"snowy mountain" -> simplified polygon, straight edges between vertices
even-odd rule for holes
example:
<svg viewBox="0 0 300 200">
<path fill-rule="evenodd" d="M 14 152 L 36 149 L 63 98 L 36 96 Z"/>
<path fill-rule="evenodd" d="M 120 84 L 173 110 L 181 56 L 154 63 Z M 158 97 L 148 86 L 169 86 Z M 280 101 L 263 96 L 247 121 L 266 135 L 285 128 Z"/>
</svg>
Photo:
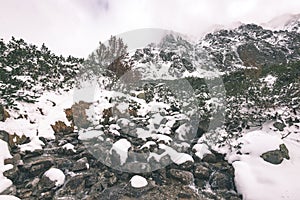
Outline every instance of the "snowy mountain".
<svg viewBox="0 0 300 200">
<path fill-rule="evenodd" d="M 294 31 L 299 33 L 300 19 L 300 15 L 298 14 L 284 14 L 286 15 L 279 16 L 266 23 L 262 24 L 263 27 L 269 28 L 275 30 L 281 30 Z"/>
<path fill-rule="evenodd" d="M 0 139 L 1 146 L 0 161 L 0 198 L 14 198 L 8 194 L 24 199 L 150 199 L 156 198 L 175 199 L 296 199 L 300 196 L 297 181 L 300 176 L 297 169 L 300 165 L 299 155 L 300 111 L 300 69 L 300 38 L 298 16 L 289 17 L 268 23 L 275 29 L 269 29 L 253 24 L 244 24 L 228 30 L 218 30 L 208 34 L 197 42 L 192 42 L 178 35 L 168 34 L 160 41 L 129 52 L 122 40 L 112 37 L 107 47 L 103 44 L 85 60 L 72 57 L 55 56 L 44 44 L 41 48 L 13 38 L 10 42 L 0 41 Z"/>
</svg>

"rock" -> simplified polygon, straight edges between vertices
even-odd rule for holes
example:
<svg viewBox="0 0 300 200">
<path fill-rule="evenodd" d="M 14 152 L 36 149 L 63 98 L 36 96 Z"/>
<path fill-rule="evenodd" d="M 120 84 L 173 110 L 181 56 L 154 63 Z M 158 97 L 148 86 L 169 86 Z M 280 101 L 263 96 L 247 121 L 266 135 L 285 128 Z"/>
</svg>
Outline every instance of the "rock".
<svg viewBox="0 0 300 200">
<path fill-rule="evenodd" d="M 218 172 L 214 172 L 216 173 L 213 173 L 211 178 L 210 181 L 209 181 L 212 188 L 213 189 L 228 189 L 228 190 L 233 188 L 234 183 L 233 182 L 233 178 L 228 176 L 229 175 L 222 173 Z"/>
<path fill-rule="evenodd" d="M 24 188 L 20 189 L 17 191 L 17 195 L 15 196 L 17 196 L 21 199 L 30 199 L 33 195 L 33 191 L 30 189 L 22 189 Z"/>
<path fill-rule="evenodd" d="M 40 178 L 37 177 L 35 178 L 31 181 L 30 180 L 27 184 L 26 182 L 25 188 L 28 189 L 32 189 L 36 187 L 40 181 Z"/>
<path fill-rule="evenodd" d="M 206 167 L 202 165 L 197 165 L 196 167 L 195 165 L 194 173 L 195 177 L 200 179 L 207 180 L 209 179 L 211 171 Z"/>
<path fill-rule="evenodd" d="M 16 166 L 20 164 L 22 162 L 21 157 L 21 155 L 17 153 L 18 154 L 15 154 L 14 153 L 13 158 L 9 158 L 4 160 L 4 164 L 6 165 L 7 164 L 11 164 Z"/>
<path fill-rule="evenodd" d="M 54 125 L 51 125 L 52 128 L 55 133 L 72 133 L 74 131 L 74 127 L 73 125 L 69 126 L 67 126 L 64 122 L 60 121 L 56 121 Z"/>
<path fill-rule="evenodd" d="M 146 97 L 145 92 L 142 92 L 138 94 L 137 97 L 137 98 L 144 99 L 145 101 Z"/>
<path fill-rule="evenodd" d="M 13 168 L 8 170 L 3 173 L 4 176 L 11 180 L 15 183 L 16 183 L 20 182 L 18 181 L 19 177 L 19 171 L 17 167 L 15 166 L 13 166 Z"/>
<path fill-rule="evenodd" d="M 221 198 L 223 199 L 234 200 L 238 200 L 242 199 L 242 195 L 240 195 L 235 192 L 231 190 L 232 191 L 224 190 L 218 190 L 217 192 L 216 190 L 216 195 Z"/>
<path fill-rule="evenodd" d="M 4 121 L 3 122 L 8 118 L 10 117 L 10 115 L 4 108 L 2 104 L 0 104 L 0 121 Z"/>
<path fill-rule="evenodd" d="M 55 182 L 55 181 L 50 180 L 50 178 L 46 176 L 42 176 L 42 177 L 39 182 L 37 188 L 39 193 L 40 193 L 39 195 L 44 192 L 46 192 L 56 187 Z"/>
<path fill-rule="evenodd" d="M 30 139 L 24 135 L 21 136 L 21 137 L 14 133 L 13 135 L 12 135 L 5 131 L 1 130 L 0 131 L 0 139 L 8 143 L 9 147 L 12 148 L 17 147 L 15 146 L 30 142 Z"/>
<path fill-rule="evenodd" d="M 112 186 L 116 183 L 118 179 L 116 175 L 113 173 L 108 171 L 104 171 L 106 172 L 101 173 L 99 179 L 102 183 L 103 188 L 105 189 Z"/>
<path fill-rule="evenodd" d="M 16 196 L 17 192 L 17 189 L 15 185 L 12 185 L 6 189 L 0 193 L 2 194 L 0 195 L 11 195 Z"/>
<path fill-rule="evenodd" d="M 72 168 L 73 171 L 76 172 L 80 171 L 87 170 L 89 166 L 88 161 L 86 157 L 85 157 L 83 158 L 82 158 L 78 160 L 75 162 L 73 167 Z"/>
<path fill-rule="evenodd" d="M 278 149 L 270 151 L 267 152 L 262 154 L 260 157 L 261 157 L 267 162 L 274 164 L 280 164 L 283 160 L 284 158 L 289 159 L 290 159 L 289 154 L 289 152 L 287 148 L 284 144 L 281 144 L 279 147 L 279 151 Z"/>
<path fill-rule="evenodd" d="M 21 137 L 16 134 L 12 134 L 14 135 L 9 135 L 9 138 L 8 143 L 11 148 L 13 148 L 17 146 L 17 145 L 26 144 L 24 143 L 29 143 L 30 141 L 30 139 L 24 135 L 21 136 Z"/>
<path fill-rule="evenodd" d="M 283 157 L 289 160 L 290 159 L 289 152 L 286 146 L 284 145 L 286 144 L 280 144 L 279 148 L 280 146 L 280 150 L 281 152 Z"/>
<path fill-rule="evenodd" d="M 133 187 L 131 182 L 131 186 L 126 186 L 125 190 L 123 194 L 124 195 L 126 196 L 135 198 L 140 199 L 144 199 L 143 197 L 150 191 L 154 188 L 152 183 L 150 182 L 148 183 L 147 181 L 147 185 L 145 185 L 142 187 Z"/>
<path fill-rule="evenodd" d="M 286 126 L 284 123 L 278 122 L 276 122 L 272 125 L 280 131 L 283 131 Z"/>
<path fill-rule="evenodd" d="M 191 161 L 189 160 L 179 165 L 177 165 L 178 168 L 184 170 L 189 170 L 193 167 L 194 163 L 194 161 Z"/>
<path fill-rule="evenodd" d="M 210 153 L 208 154 L 203 155 L 202 161 L 204 162 L 211 163 L 216 163 L 217 161 L 216 156 L 214 154 Z"/>
<path fill-rule="evenodd" d="M 98 194 L 102 191 L 103 191 L 102 183 L 101 182 L 97 182 L 91 186 L 90 194 Z"/>
<path fill-rule="evenodd" d="M 46 191 L 48 192 L 41 193 L 40 198 L 40 199 L 45 200 L 52 200 L 53 199 L 54 191 L 50 190 L 52 191 Z"/>
<path fill-rule="evenodd" d="M 87 109 L 88 109 L 92 103 L 88 103 L 83 101 L 78 101 L 80 102 L 76 103 L 71 107 L 72 111 L 72 117 L 75 125 L 79 128 L 87 128 L 92 123 L 87 119 L 86 110 Z"/>
<path fill-rule="evenodd" d="M 9 141 L 9 133 L 3 130 L 0 130 L 0 139 L 7 142 Z"/>
<path fill-rule="evenodd" d="M 26 151 L 23 153 L 22 154 L 22 158 L 25 159 L 29 159 L 29 158 L 41 156 L 44 152 L 44 150 L 42 149 L 37 149 L 33 151 Z"/>
<path fill-rule="evenodd" d="M 73 121 L 73 113 L 72 108 L 69 108 L 64 110 L 67 120 L 71 122 Z"/>
<path fill-rule="evenodd" d="M 85 188 L 85 176 L 81 174 L 79 175 L 77 175 L 70 178 L 62 189 L 64 193 L 69 195 L 70 194 L 74 194 L 81 193 Z"/>
<path fill-rule="evenodd" d="M 165 168 L 161 169 L 160 169 L 156 171 L 152 172 L 152 174 L 151 174 L 153 179 L 157 185 L 162 185 L 166 183 L 167 181 L 167 173 Z"/>
<path fill-rule="evenodd" d="M 184 184 L 187 184 L 188 185 L 193 183 L 194 181 L 194 177 L 192 173 L 188 171 L 181 170 L 175 169 L 170 169 L 169 174 L 170 172 L 170 175 Z"/>
<path fill-rule="evenodd" d="M 96 199 L 107 200 L 117 200 L 122 199 L 122 196 L 124 196 L 126 192 L 125 190 L 126 186 L 127 185 L 121 184 L 119 185 L 108 188 L 104 190 L 103 191 L 102 193 L 98 194 L 98 198 Z"/>
<path fill-rule="evenodd" d="M 182 188 L 179 192 L 177 196 L 182 199 L 192 199 L 193 195 L 194 193 L 195 195 L 195 192 L 191 187 L 187 186 L 182 186 Z"/>
<path fill-rule="evenodd" d="M 63 170 L 63 168 L 67 169 L 71 169 L 73 166 L 74 165 L 72 161 L 68 159 L 62 158 L 55 158 L 55 161 L 57 168 L 62 168 Z"/>
<path fill-rule="evenodd" d="M 32 160 L 19 167 L 20 169 L 23 173 L 27 173 L 27 176 L 34 177 L 39 176 L 52 167 L 54 164 L 52 157 L 37 157 L 39 158 L 35 158 Z"/>
</svg>

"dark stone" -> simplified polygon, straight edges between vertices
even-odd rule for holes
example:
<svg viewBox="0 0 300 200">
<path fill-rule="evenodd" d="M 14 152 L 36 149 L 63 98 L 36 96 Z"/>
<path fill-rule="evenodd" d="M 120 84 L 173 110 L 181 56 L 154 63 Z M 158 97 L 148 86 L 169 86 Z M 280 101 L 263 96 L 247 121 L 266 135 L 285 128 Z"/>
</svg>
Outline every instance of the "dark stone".
<svg viewBox="0 0 300 200">
<path fill-rule="evenodd" d="M 194 174 L 196 178 L 207 180 L 209 179 L 211 171 L 206 167 L 205 167 L 202 165 L 196 165 L 194 170 Z"/>
<path fill-rule="evenodd" d="M 101 182 L 97 182 L 91 186 L 91 190 L 90 190 L 89 194 L 98 194 L 103 191 L 102 183 Z"/>
<path fill-rule="evenodd" d="M 16 182 L 20 182 L 18 181 L 19 177 L 19 171 L 17 167 L 15 165 L 13 168 L 4 172 L 3 175 L 14 182 L 14 183 Z"/>
<path fill-rule="evenodd" d="M 26 151 L 21 154 L 23 154 L 22 157 L 24 159 L 26 159 L 34 157 L 40 156 L 44 153 L 43 149 L 37 149 L 31 152 L 32 151 Z"/>
<path fill-rule="evenodd" d="M 52 157 L 39 157 L 30 161 L 19 167 L 21 172 L 27 173 L 30 177 L 34 177 L 39 176 L 52 167 L 54 164 Z"/>
<path fill-rule="evenodd" d="M 282 154 L 283 158 L 285 158 L 289 160 L 290 159 L 289 152 L 289 151 L 285 145 L 286 144 L 280 144 L 279 148 L 280 146 L 280 150 Z"/>
<path fill-rule="evenodd" d="M 187 161 L 179 165 L 178 166 L 179 169 L 188 170 L 192 169 L 194 164 L 194 162 L 192 161 Z"/>
<path fill-rule="evenodd" d="M 169 174 L 170 172 L 170 175 L 184 184 L 187 184 L 188 185 L 193 183 L 194 181 L 194 177 L 192 173 L 188 171 L 181 170 L 175 169 L 170 169 Z"/>
<path fill-rule="evenodd" d="M 202 159 L 203 162 L 212 163 L 216 163 L 217 161 L 216 156 L 213 154 L 205 154 Z"/>
<path fill-rule="evenodd" d="M 36 187 L 40 181 L 40 178 L 37 177 L 35 178 L 31 181 L 29 181 L 29 182 L 25 184 L 25 188 L 28 189 L 32 189 Z"/>
<path fill-rule="evenodd" d="M 289 159 L 290 159 L 289 154 L 289 152 L 287 148 L 284 144 L 281 144 L 279 147 L 279 151 L 278 149 L 270 151 L 267 152 L 262 154 L 261 157 L 267 162 L 274 164 L 280 164 L 283 160 L 284 158 Z"/>
<path fill-rule="evenodd" d="M 75 162 L 73 167 L 72 168 L 73 171 L 76 172 L 86 170 L 88 169 L 88 161 L 86 157 L 82 158 L 78 160 Z"/>
<path fill-rule="evenodd" d="M 226 174 L 218 172 L 214 172 L 216 173 L 213 173 L 211 178 L 210 181 L 209 181 L 212 188 L 213 189 L 228 189 L 228 190 L 233 188 L 233 181 L 232 177 L 230 177 Z"/>
<path fill-rule="evenodd" d="M 16 196 L 17 192 L 17 189 L 15 185 L 11 185 L 10 187 L 6 189 L 2 192 L 1 191 L 1 195 L 11 195 Z"/>
<path fill-rule="evenodd" d="M 20 189 L 16 191 L 18 192 L 17 193 L 16 197 L 17 196 L 22 199 L 30 199 L 33 195 L 33 191 L 30 189 Z"/>
<path fill-rule="evenodd" d="M 272 125 L 280 131 L 283 131 L 286 126 L 284 123 L 278 122 L 276 122 Z"/>
<path fill-rule="evenodd" d="M 82 193 L 80 192 L 84 191 L 85 187 L 85 176 L 81 174 L 79 175 L 77 175 L 70 178 L 69 181 L 67 181 L 64 188 L 63 187 L 63 191 L 67 194 L 73 194 Z"/>
<path fill-rule="evenodd" d="M 73 162 L 75 162 L 68 159 L 62 158 L 55 158 L 55 161 L 57 168 L 64 169 L 72 169 L 72 168 L 74 164 Z"/>
<path fill-rule="evenodd" d="M 9 133 L 3 130 L 0 130 L 0 139 L 7 142 L 9 141 Z"/>
<path fill-rule="evenodd" d="M 38 184 L 37 188 L 40 194 L 44 192 L 46 192 L 52 189 L 53 188 L 55 188 L 55 182 L 50 180 L 47 176 L 43 176 L 40 180 Z"/>
</svg>

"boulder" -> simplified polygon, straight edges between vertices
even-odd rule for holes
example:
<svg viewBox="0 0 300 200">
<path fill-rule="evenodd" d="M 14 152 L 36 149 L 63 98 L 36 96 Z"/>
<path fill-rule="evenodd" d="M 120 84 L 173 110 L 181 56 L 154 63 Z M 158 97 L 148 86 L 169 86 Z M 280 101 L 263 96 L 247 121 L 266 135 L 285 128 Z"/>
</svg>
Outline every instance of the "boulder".
<svg viewBox="0 0 300 200">
<path fill-rule="evenodd" d="M 194 173 L 195 177 L 200 179 L 207 180 L 209 179 L 211 171 L 210 170 L 210 169 L 202 165 L 196 165 L 194 171 Z"/>
<path fill-rule="evenodd" d="M 81 193 L 85 188 L 85 176 L 81 174 L 79 175 L 78 175 L 71 177 L 67 183 L 65 185 L 63 189 L 62 189 L 64 193 L 70 195 L 70 194 L 74 194 Z"/>
<path fill-rule="evenodd" d="M 34 177 L 39 176 L 49 169 L 54 165 L 53 158 L 51 157 L 39 157 L 35 158 L 30 161 L 29 161 L 23 165 L 19 166 L 20 170 L 24 173 L 26 173 L 28 177 Z"/>
<path fill-rule="evenodd" d="M 72 168 L 73 171 L 76 172 L 80 171 L 87 170 L 89 166 L 88 161 L 86 157 L 85 157 L 83 158 L 82 158 L 78 160 L 75 162 L 73 167 Z"/>
<path fill-rule="evenodd" d="M 262 154 L 261 156 L 265 161 L 276 165 L 282 163 L 282 162 L 284 158 L 289 159 L 290 159 L 289 154 L 289 152 L 287 148 L 284 144 L 281 144 L 279 147 L 279 151 L 278 149 L 270 151 L 267 152 Z"/>
<path fill-rule="evenodd" d="M 172 177 L 178 180 L 184 184 L 188 185 L 193 184 L 194 180 L 194 177 L 192 173 L 191 172 L 177 169 L 170 169 L 170 171 L 169 172 Z"/>
<path fill-rule="evenodd" d="M 212 188 L 213 189 L 228 189 L 226 190 L 232 189 L 234 185 L 233 180 L 233 178 L 228 175 L 224 173 L 218 172 L 216 172 L 212 174 L 210 181 L 209 181 Z"/>
<path fill-rule="evenodd" d="M 283 131 L 286 126 L 284 123 L 278 122 L 276 122 L 272 125 L 280 131 Z"/>
<path fill-rule="evenodd" d="M 67 116 L 69 116 L 69 119 L 73 118 L 74 125 L 75 125 L 80 128 L 87 128 L 92 123 L 86 118 L 88 118 L 86 114 L 86 109 L 88 109 L 90 107 L 91 103 L 89 103 L 82 101 L 78 101 L 80 102 L 76 103 L 71 107 L 72 113 L 69 111 L 68 112 Z M 72 114 L 72 117 L 70 115 Z"/>
</svg>

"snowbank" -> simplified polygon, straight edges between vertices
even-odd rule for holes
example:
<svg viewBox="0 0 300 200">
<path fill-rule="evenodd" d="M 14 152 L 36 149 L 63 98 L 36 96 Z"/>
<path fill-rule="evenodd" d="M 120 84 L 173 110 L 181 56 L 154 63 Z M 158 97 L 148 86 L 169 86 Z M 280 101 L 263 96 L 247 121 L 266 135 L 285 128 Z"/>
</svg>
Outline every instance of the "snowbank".
<svg viewBox="0 0 300 200">
<path fill-rule="evenodd" d="M 276 132 L 260 130 L 247 133 L 240 141 L 242 145 L 241 151 L 242 155 L 233 154 L 227 157 L 229 161 L 231 161 L 235 170 L 235 181 L 238 192 L 242 194 L 245 200 L 287 199 L 291 199 L 295 200 L 300 198 L 300 185 L 298 180 L 300 180 L 300 143 L 288 138 L 282 140 Z M 271 150 L 279 149 L 279 144 L 285 144 L 289 151 L 290 160 L 284 159 L 282 163 L 278 165 L 271 164 L 263 160 L 260 156 L 261 154 Z"/>
</svg>

